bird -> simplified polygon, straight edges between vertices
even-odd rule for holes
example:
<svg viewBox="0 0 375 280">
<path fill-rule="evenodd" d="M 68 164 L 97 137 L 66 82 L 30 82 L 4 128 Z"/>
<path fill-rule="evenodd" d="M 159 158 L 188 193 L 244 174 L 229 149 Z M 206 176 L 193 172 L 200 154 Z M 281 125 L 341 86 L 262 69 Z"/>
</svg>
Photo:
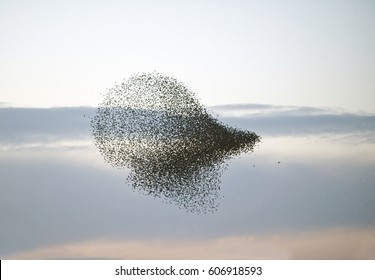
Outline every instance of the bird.
<svg viewBox="0 0 375 280">
<path fill-rule="evenodd" d="M 130 168 L 130 174 L 128 178 L 133 188 L 144 194 L 156 197 L 162 197 L 180 207 L 193 212 L 215 211 L 217 206 L 216 198 L 220 189 L 220 177 L 225 167 L 225 161 L 245 153 L 251 152 L 261 138 L 254 132 L 243 130 L 225 125 L 212 116 L 192 91 L 183 84 L 173 77 L 154 72 L 134 74 L 118 86 L 116 85 L 104 95 L 104 99 L 98 106 L 96 114 L 91 120 L 92 132 L 96 146 L 103 156 L 105 161 L 116 167 Z"/>
</svg>

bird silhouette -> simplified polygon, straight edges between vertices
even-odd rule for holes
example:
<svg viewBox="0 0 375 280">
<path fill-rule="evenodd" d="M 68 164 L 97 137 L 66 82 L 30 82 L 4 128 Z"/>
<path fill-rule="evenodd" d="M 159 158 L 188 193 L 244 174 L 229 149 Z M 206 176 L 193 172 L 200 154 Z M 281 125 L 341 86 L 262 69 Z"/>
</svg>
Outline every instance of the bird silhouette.
<svg viewBox="0 0 375 280">
<path fill-rule="evenodd" d="M 128 181 L 134 189 L 144 194 L 162 198 L 168 202 L 172 201 L 181 208 L 194 212 L 214 211 L 218 204 L 221 174 L 226 168 L 226 160 L 245 152 L 252 152 L 255 145 L 260 142 L 260 137 L 253 132 L 227 126 L 211 116 L 189 88 L 173 77 L 154 72 L 135 74 L 119 85 L 116 85 L 105 94 L 102 102 L 98 106 L 96 114 L 91 120 L 92 131 L 95 145 L 108 163 L 116 167 L 130 169 Z"/>
</svg>

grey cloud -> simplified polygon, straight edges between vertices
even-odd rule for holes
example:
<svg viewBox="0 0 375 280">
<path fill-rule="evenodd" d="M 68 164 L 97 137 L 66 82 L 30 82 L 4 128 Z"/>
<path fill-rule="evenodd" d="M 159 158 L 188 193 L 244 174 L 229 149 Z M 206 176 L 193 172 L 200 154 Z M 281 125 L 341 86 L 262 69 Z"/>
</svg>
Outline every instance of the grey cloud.
<svg viewBox="0 0 375 280">
<path fill-rule="evenodd" d="M 223 111 L 230 110 L 237 110 L 260 109 L 268 109 L 277 107 L 275 106 L 267 104 L 225 104 L 221 105 L 217 105 L 209 107 L 216 111 L 225 110 Z"/>
<path fill-rule="evenodd" d="M 342 114 L 340 115 L 324 115 L 302 116 L 285 116 L 281 115 L 277 116 L 260 116 L 238 117 L 223 117 L 219 119 L 231 125 L 235 125 L 242 128 L 254 130 L 260 135 L 264 134 L 276 136 L 280 135 L 284 136 L 291 135 L 304 135 L 328 133 L 344 134 L 347 133 L 371 133 L 375 132 L 375 116 L 362 116 L 350 114 Z"/>
<path fill-rule="evenodd" d="M 342 134 L 354 133 L 367 134 L 374 134 L 375 130 L 375 116 L 338 112 L 323 109 L 308 107 L 293 107 L 277 106 L 257 104 L 242 104 L 238 105 L 225 105 L 212 107 L 213 111 L 219 114 L 219 118 L 223 123 L 244 129 L 247 129 L 261 135 L 279 136 L 296 135 L 306 135 L 327 133 Z M 27 108 L 0 108 L 0 143 L 14 144 L 28 142 L 48 142 L 60 139 L 85 138 L 90 138 L 90 119 L 95 113 L 96 108 L 84 107 L 71 108 L 65 107 L 63 108 L 35 109 Z M 225 113 L 233 110 L 241 113 L 237 116 L 230 116 Z M 254 109 L 260 109 L 256 114 L 248 113 Z"/>
<path fill-rule="evenodd" d="M 305 106 L 288 106 L 265 104 L 227 104 L 223 105 L 218 105 L 210 107 L 213 111 L 225 113 L 236 112 L 242 112 L 243 115 L 263 115 L 261 114 L 273 115 L 273 116 L 282 114 L 283 115 L 302 115 L 323 114 L 337 112 L 337 110 L 330 110 L 325 108 L 321 108 Z"/>
<path fill-rule="evenodd" d="M 0 131 L 2 132 L 0 135 L 0 143 L 12 143 L 36 141 L 40 141 L 44 142 L 64 138 L 80 138 L 89 136 L 90 123 L 89 117 L 94 114 L 95 109 L 87 107 L 63 107 L 61 108 L 48 108 L 44 109 L 36 108 L 0 108 Z"/>
<path fill-rule="evenodd" d="M 367 134 L 375 132 L 375 115 L 347 113 L 340 110 L 333 110 L 310 107 L 281 106 L 250 104 L 242 104 L 240 105 L 227 105 L 212 107 L 214 111 L 218 113 L 220 120 L 228 124 L 255 131 L 261 135 L 283 136 L 292 135 L 305 135 L 329 133 L 341 134 L 354 133 L 360 133 Z M 238 112 L 239 116 L 230 116 L 234 112 Z"/>
</svg>

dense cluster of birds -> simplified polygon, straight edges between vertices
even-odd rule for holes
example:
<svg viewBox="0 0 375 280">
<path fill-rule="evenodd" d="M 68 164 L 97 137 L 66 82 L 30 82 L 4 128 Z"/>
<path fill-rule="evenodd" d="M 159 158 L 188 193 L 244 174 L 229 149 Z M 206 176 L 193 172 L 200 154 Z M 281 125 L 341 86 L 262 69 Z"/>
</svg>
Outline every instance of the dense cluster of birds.
<svg viewBox="0 0 375 280">
<path fill-rule="evenodd" d="M 96 114 L 91 120 L 92 132 L 95 144 L 106 161 L 113 166 L 130 169 L 129 181 L 134 189 L 142 193 L 162 198 L 166 201 L 192 212 L 202 212 L 213 211 L 217 209 L 220 186 L 220 177 L 226 166 L 225 162 L 229 159 L 244 152 L 251 152 L 256 144 L 260 142 L 260 137 L 253 132 L 243 131 L 236 128 L 226 126 L 210 115 L 200 103 L 193 92 L 186 86 L 173 77 L 153 72 L 135 74 L 120 84 L 116 85 L 103 95 L 103 101 L 99 104 Z"/>
</svg>

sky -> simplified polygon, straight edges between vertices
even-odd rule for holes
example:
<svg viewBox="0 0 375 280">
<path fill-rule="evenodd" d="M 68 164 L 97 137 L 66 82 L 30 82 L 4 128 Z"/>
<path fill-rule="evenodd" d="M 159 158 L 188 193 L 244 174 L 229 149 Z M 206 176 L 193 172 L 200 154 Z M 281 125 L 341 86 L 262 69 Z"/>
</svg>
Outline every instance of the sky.
<svg viewBox="0 0 375 280">
<path fill-rule="evenodd" d="M 13 1 L 0 0 L 0 101 L 4 106 L 23 107 L 96 106 L 100 100 L 100 94 L 134 73 L 155 71 L 174 76 L 184 82 L 196 92 L 205 105 L 212 105 L 247 103 L 344 108 L 349 111 L 375 113 L 375 82 L 373 78 L 375 71 L 375 3 L 371 1 L 293 1 L 289 0 L 283 1 L 167 1 L 114 1 L 69 1 Z"/>
<path fill-rule="evenodd" d="M 0 1 L 0 259 L 375 259 L 375 81 L 373 77 L 375 70 L 375 3 L 371 1 L 162 1 L 69 1 Z M 93 143 L 90 124 L 103 93 L 134 73 L 155 71 L 175 77 L 186 84 L 213 115 L 226 124 L 255 132 L 263 138 L 255 152 L 231 159 L 221 178 L 221 197 L 217 211 L 206 214 L 190 213 L 162 201 L 134 191 L 126 180 L 129 170 L 114 168 L 107 164 Z"/>
</svg>

